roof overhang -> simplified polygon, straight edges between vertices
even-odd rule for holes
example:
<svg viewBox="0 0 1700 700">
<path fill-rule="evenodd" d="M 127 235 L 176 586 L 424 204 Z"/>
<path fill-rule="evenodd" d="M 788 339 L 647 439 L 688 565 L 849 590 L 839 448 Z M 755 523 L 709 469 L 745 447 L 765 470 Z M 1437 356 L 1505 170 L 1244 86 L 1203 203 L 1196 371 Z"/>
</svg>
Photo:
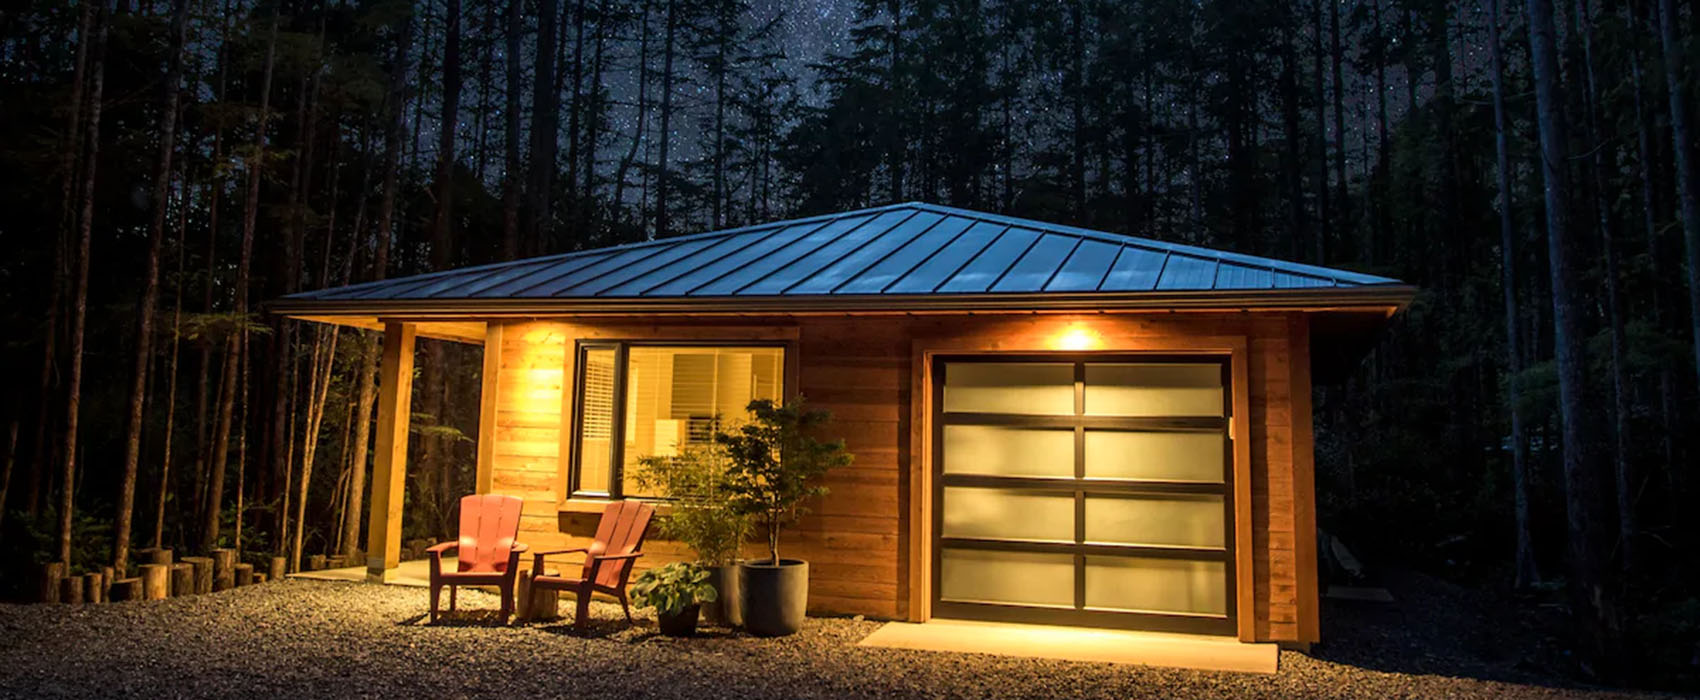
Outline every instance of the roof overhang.
<svg viewBox="0 0 1700 700">
<path fill-rule="evenodd" d="M 1417 289 L 1408 285 L 1374 285 L 1370 286 L 1282 289 L 1186 291 L 972 294 L 753 296 L 719 297 L 537 298 L 380 299 L 279 299 L 267 305 L 269 313 L 335 324 L 338 317 L 388 318 L 415 322 L 560 316 L 725 315 L 907 314 L 912 313 L 1155 311 L 1359 311 L 1382 308 L 1387 316 L 1409 304 Z"/>
</svg>

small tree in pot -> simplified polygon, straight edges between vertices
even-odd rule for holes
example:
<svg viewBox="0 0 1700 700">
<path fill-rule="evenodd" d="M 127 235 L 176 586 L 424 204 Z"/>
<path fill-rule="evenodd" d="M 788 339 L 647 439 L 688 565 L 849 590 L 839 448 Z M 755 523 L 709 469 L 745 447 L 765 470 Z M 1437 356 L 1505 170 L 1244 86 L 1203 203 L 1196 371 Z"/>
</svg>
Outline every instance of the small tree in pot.
<svg viewBox="0 0 1700 700">
<path fill-rule="evenodd" d="M 827 489 L 812 482 L 832 468 L 848 465 L 852 460 L 842 441 L 818 442 L 811 433 L 830 420 L 830 413 L 808 409 L 801 398 L 784 407 L 769 400 L 756 400 L 747 405 L 753 420 L 715 436 L 716 442 L 725 448 L 731 462 L 726 485 L 730 505 L 737 511 L 755 516 L 765 530 L 769 559 L 743 562 L 743 610 L 746 629 L 759 636 L 790 635 L 800 629 L 806 610 L 809 570 L 806 561 L 780 558 L 780 530 L 806 513 L 808 499 L 827 494 Z"/>
<path fill-rule="evenodd" d="M 748 541 L 754 529 L 753 516 L 734 507 L 729 498 L 729 482 L 732 472 L 727 449 L 716 443 L 684 447 L 677 455 L 643 457 L 635 475 L 640 484 L 661 494 L 672 501 L 669 512 L 658 520 L 659 533 L 664 538 L 681 542 L 693 550 L 709 574 L 708 582 L 718 591 L 718 597 L 702 608 L 706 622 L 735 627 L 742 624 L 738 563 L 744 543 Z"/>
</svg>

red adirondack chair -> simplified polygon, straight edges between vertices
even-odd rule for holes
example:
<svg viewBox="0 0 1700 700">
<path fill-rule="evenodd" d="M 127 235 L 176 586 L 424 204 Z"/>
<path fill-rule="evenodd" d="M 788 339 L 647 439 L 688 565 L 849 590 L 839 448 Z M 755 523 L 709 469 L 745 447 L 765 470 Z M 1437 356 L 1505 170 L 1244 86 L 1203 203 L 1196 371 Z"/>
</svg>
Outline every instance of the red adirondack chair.
<svg viewBox="0 0 1700 700">
<path fill-rule="evenodd" d="M 589 547 L 535 552 L 531 575 L 531 590 L 550 589 L 574 593 L 577 601 L 575 628 L 584 630 L 588 623 L 590 599 L 595 591 L 613 595 L 620 601 L 628 623 L 632 621 L 626 589 L 628 578 L 636 559 L 642 556 L 641 547 L 654 511 L 653 506 L 633 500 L 611 502 L 601 515 L 593 543 Z M 577 576 L 552 575 L 545 569 L 545 556 L 580 553 L 586 557 Z"/>
<path fill-rule="evenodd" d="M 463 497 L 460 503 L 459 542 L 443 542 L 426 549 L 430 557 L 430 621 L 435 622 L 438 616 L 439 595 L 443 586 L 450 587 L 449 610 L 455 610 L 457 587 L 464 585 L 496 585 L 501 591 L 501 618 L 504 624 L 514 609 L 514 588 L 521 554 L 527 550 L 527 545 L 516 541 L 523 500 L 519 497 L 489 494 L 476 494 Z M 443 571 L 442 556 L 448 550 L 456 550 L 457 566 L 454 572 Z"/>
</svg>

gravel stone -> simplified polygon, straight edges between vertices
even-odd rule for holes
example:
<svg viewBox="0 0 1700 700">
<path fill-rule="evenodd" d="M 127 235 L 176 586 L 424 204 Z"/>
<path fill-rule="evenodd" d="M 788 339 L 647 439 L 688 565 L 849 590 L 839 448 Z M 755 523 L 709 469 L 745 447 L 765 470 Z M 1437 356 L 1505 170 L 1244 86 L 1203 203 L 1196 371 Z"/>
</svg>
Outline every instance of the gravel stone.
<svg viewBox="0 0 1700 700">
<path fill-rule="evenodd" d="M 767 640 L 709 627 L 696 640 L 661 637 L 647 613 L 629 626 L 615 604 L 594 602 L 592 628 L 582 636 L 570 626 L 571 603 L 563 602 L 562 620 L 503 626 L 494 623 L 495 596 L 477 591 L 461 591 L 461 612 L 427 625 L 425 589 L 290 579 L 202 596 L 84 606 L 0 605 L 0 697 L 527 697 L 745 699 L 920 697 L 936 698 L 1495 697 L 1565 697 L 1607 694 L 1538 677 L 1468 668 L 1449 676 L 1445 653 L 1423 659 L 1435 668 L 1401 672 L 1403 657 L 1375 662 L 1373 651 L 1357 648 L 1350 664 L 1283 650 L 1280 673 L 1270 676 L 858 647 L 856 643 L 882 623 L 854 618 L 811 618 L 797 636 Z M 1414 650 L 1393 645 L 1388 653 L 1408 655 Z"/>
</svg>

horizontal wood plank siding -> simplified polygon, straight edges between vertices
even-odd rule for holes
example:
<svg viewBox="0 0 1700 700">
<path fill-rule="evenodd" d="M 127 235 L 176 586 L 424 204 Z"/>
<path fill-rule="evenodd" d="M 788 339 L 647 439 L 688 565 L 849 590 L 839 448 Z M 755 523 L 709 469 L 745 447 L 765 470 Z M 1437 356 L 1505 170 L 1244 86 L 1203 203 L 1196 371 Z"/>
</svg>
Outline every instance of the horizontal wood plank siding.
<svg viewBox="0 0 1700 700">
<path fill-rule="evenodd" d="M 811 612 L 902 619 L 923 619 L 926 610 L 915 607 L 926 581 L 916 517 L 924 432 L 914 394 L 922 374 L 914 363 L 921 347 L 973 345 L 978 351 L 1041 351 L 1062 326 L 1083 324 L 1098 332 L 1104 351 L 1139 350 L 1167 339 L 1243 338 L 1248 374 L 1251 525 L 1251 610 L 1250 636 L 1260 641 L 1301 641 L 1301 621 L 1314 620 L 1314 597 L 1306 602 L 1298 567 L 1314 563 L 1314 552 L 1301 552 L 1301 526 L 1314 528 L 1313 497 L 1298 490 L 1310 488 L 1308 469 L 1309 417 L 1294 417 L 1294 394 L 1301 394 L 1308 413 L 1308 387 L 1294 389 L 1295 378 L 1308 382 L 1308 373 L 1294 372 L 1294 362 L 1308 363 L 1308 342 L 1295 343 L 1292 313 L 1194 314 L 1093 314 L 739 319 L 671 325 L 627 319 L 509 321 L 491 337 L 500 339 L 489 488 L 526 498 L 521 537 L 534 548 L 583 546 L 595 528 L 597 513 L 566 509 L 566 426 L 570 426 L 571 347 L 580 339 L 676 340 L 758 340 L 790 342 L 786 393 L 804 395 L 812 405 L 835 414 L 830 436 L 844 438 L 855 463 L 824 478 L 830 493 L 787 533 L 781 551 L 811 561 Z M 646 568 L 690 556 L 679 544 L 652 539 L 642 564 Z M 1306 426 L 1304 439 L 1294 440 L 1295 420 Z M 752 544 L 746 554 L 760 556 L 760 547 Z"/>
</svg>

